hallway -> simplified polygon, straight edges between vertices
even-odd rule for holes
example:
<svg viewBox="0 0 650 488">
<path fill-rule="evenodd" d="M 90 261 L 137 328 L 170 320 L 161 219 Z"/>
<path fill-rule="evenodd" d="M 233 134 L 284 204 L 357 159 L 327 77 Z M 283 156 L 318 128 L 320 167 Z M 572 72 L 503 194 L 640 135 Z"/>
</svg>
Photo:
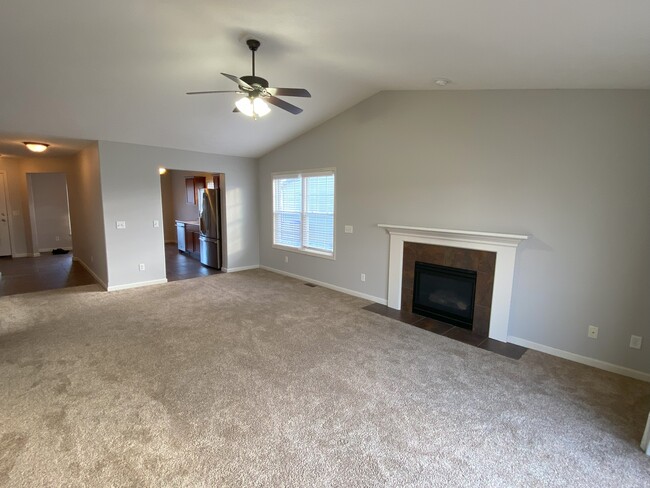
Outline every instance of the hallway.
<svg viewBox="0 0 650 488">
<path fill-rule="evenodd" d="M 0 257 L 0 296 L 5 296 L 61 288 L 91 284 L 95 283 L 94 279 L 86 269 L 78 262 L 73 261 L 72 253 L 62 255 L 45 254 L 38 257 L 17 258 L 5 257 Z"/>
</svg>

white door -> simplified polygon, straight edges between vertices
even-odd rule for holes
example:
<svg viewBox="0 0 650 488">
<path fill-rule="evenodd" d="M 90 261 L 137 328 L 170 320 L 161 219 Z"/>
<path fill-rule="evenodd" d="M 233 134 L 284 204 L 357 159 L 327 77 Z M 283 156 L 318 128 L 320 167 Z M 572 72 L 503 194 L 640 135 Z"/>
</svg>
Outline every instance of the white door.
<svg viewBox="0 0 650 488">
<path fill-rule="evenodd" d="M 11 248 L 8 217 L 7 196 L 5 193 L 5 175 L 0 173 L 0 256 L 12 255 Z"/>
</svg>

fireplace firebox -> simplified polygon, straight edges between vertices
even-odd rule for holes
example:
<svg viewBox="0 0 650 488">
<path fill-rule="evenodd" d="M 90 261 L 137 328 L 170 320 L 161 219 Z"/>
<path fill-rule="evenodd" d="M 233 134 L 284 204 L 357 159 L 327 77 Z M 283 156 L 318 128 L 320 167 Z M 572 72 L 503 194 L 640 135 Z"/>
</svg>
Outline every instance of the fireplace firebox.
<svg viewBox="0 0 650 488">
<path fill-rule="evenodd" d="M 416 261 L 415 265 L 412 312 L 426 316 L 471 330 L 473 329 L 474 309 L 477 272 L 475 271 L 438 265 Z"/>
</svg>

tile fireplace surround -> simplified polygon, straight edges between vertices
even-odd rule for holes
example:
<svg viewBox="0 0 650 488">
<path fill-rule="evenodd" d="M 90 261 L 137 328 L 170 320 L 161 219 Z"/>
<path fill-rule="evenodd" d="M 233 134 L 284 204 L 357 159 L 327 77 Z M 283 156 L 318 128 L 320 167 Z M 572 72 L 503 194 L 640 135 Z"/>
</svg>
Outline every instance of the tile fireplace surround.
<svg viewBox="0 0 650 488">
<path fill-rule="evenodd" d="M 507 343 L 509 318 L 515 263 L 516 249 L 520 242 L 527 239 L 526 235 L 507 234 L 402 226 L 379 223 L 379 227 L 386 229 L 390 236 L 389 261 L 388 307 L 399 310 L 407 307 L 402 307 L 402 283 L 404 256 L 404 243 L 408 242 L 497 253 L 494 271 L 494 280 L 489 323 L 489 337 Z"/>
</svg>

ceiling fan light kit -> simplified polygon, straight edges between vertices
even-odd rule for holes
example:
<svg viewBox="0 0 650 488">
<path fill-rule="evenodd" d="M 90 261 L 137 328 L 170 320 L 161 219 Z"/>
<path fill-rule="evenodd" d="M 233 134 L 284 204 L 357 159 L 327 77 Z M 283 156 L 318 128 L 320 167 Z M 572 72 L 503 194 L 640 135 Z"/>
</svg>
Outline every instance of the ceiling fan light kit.
<svg viewBox="0 0 650 488">
<path fill-rule="evenodd" d="M 237 77 L 226 73 L 220 73 L 237 84 L 239 89 L 236 91 L 212 91 L 190 92 L 186 93 L 190 95 L 220 93 L 237 93 L 244 96 L 235 103 L 236 107 L 234 112 L 239 112 L 254 119 L 267 115 L 270 111 L 269 103 L 278 107 L 295 115 L 302 113 L 302 109 L 277 97 L 278 96 L 311 97 L 311 95 L 306 89 L 300 88 L 276 88 L 270 87 L 267 80 L 255 75 L 255 54 L 261 43 L 255 39 L 248 39 L 246 42 L 252 54 L 252 74 L 248 76 Z"/>
<path fill-rule="evenodd" d="M 235 103 L 237 110 L 243 114 L 254 118 L 261 117 L 267 115 L 270 111 L 268 104 L 258 97 L 256 98 L 245 96 L 239 100 Z"/>
</svg>

